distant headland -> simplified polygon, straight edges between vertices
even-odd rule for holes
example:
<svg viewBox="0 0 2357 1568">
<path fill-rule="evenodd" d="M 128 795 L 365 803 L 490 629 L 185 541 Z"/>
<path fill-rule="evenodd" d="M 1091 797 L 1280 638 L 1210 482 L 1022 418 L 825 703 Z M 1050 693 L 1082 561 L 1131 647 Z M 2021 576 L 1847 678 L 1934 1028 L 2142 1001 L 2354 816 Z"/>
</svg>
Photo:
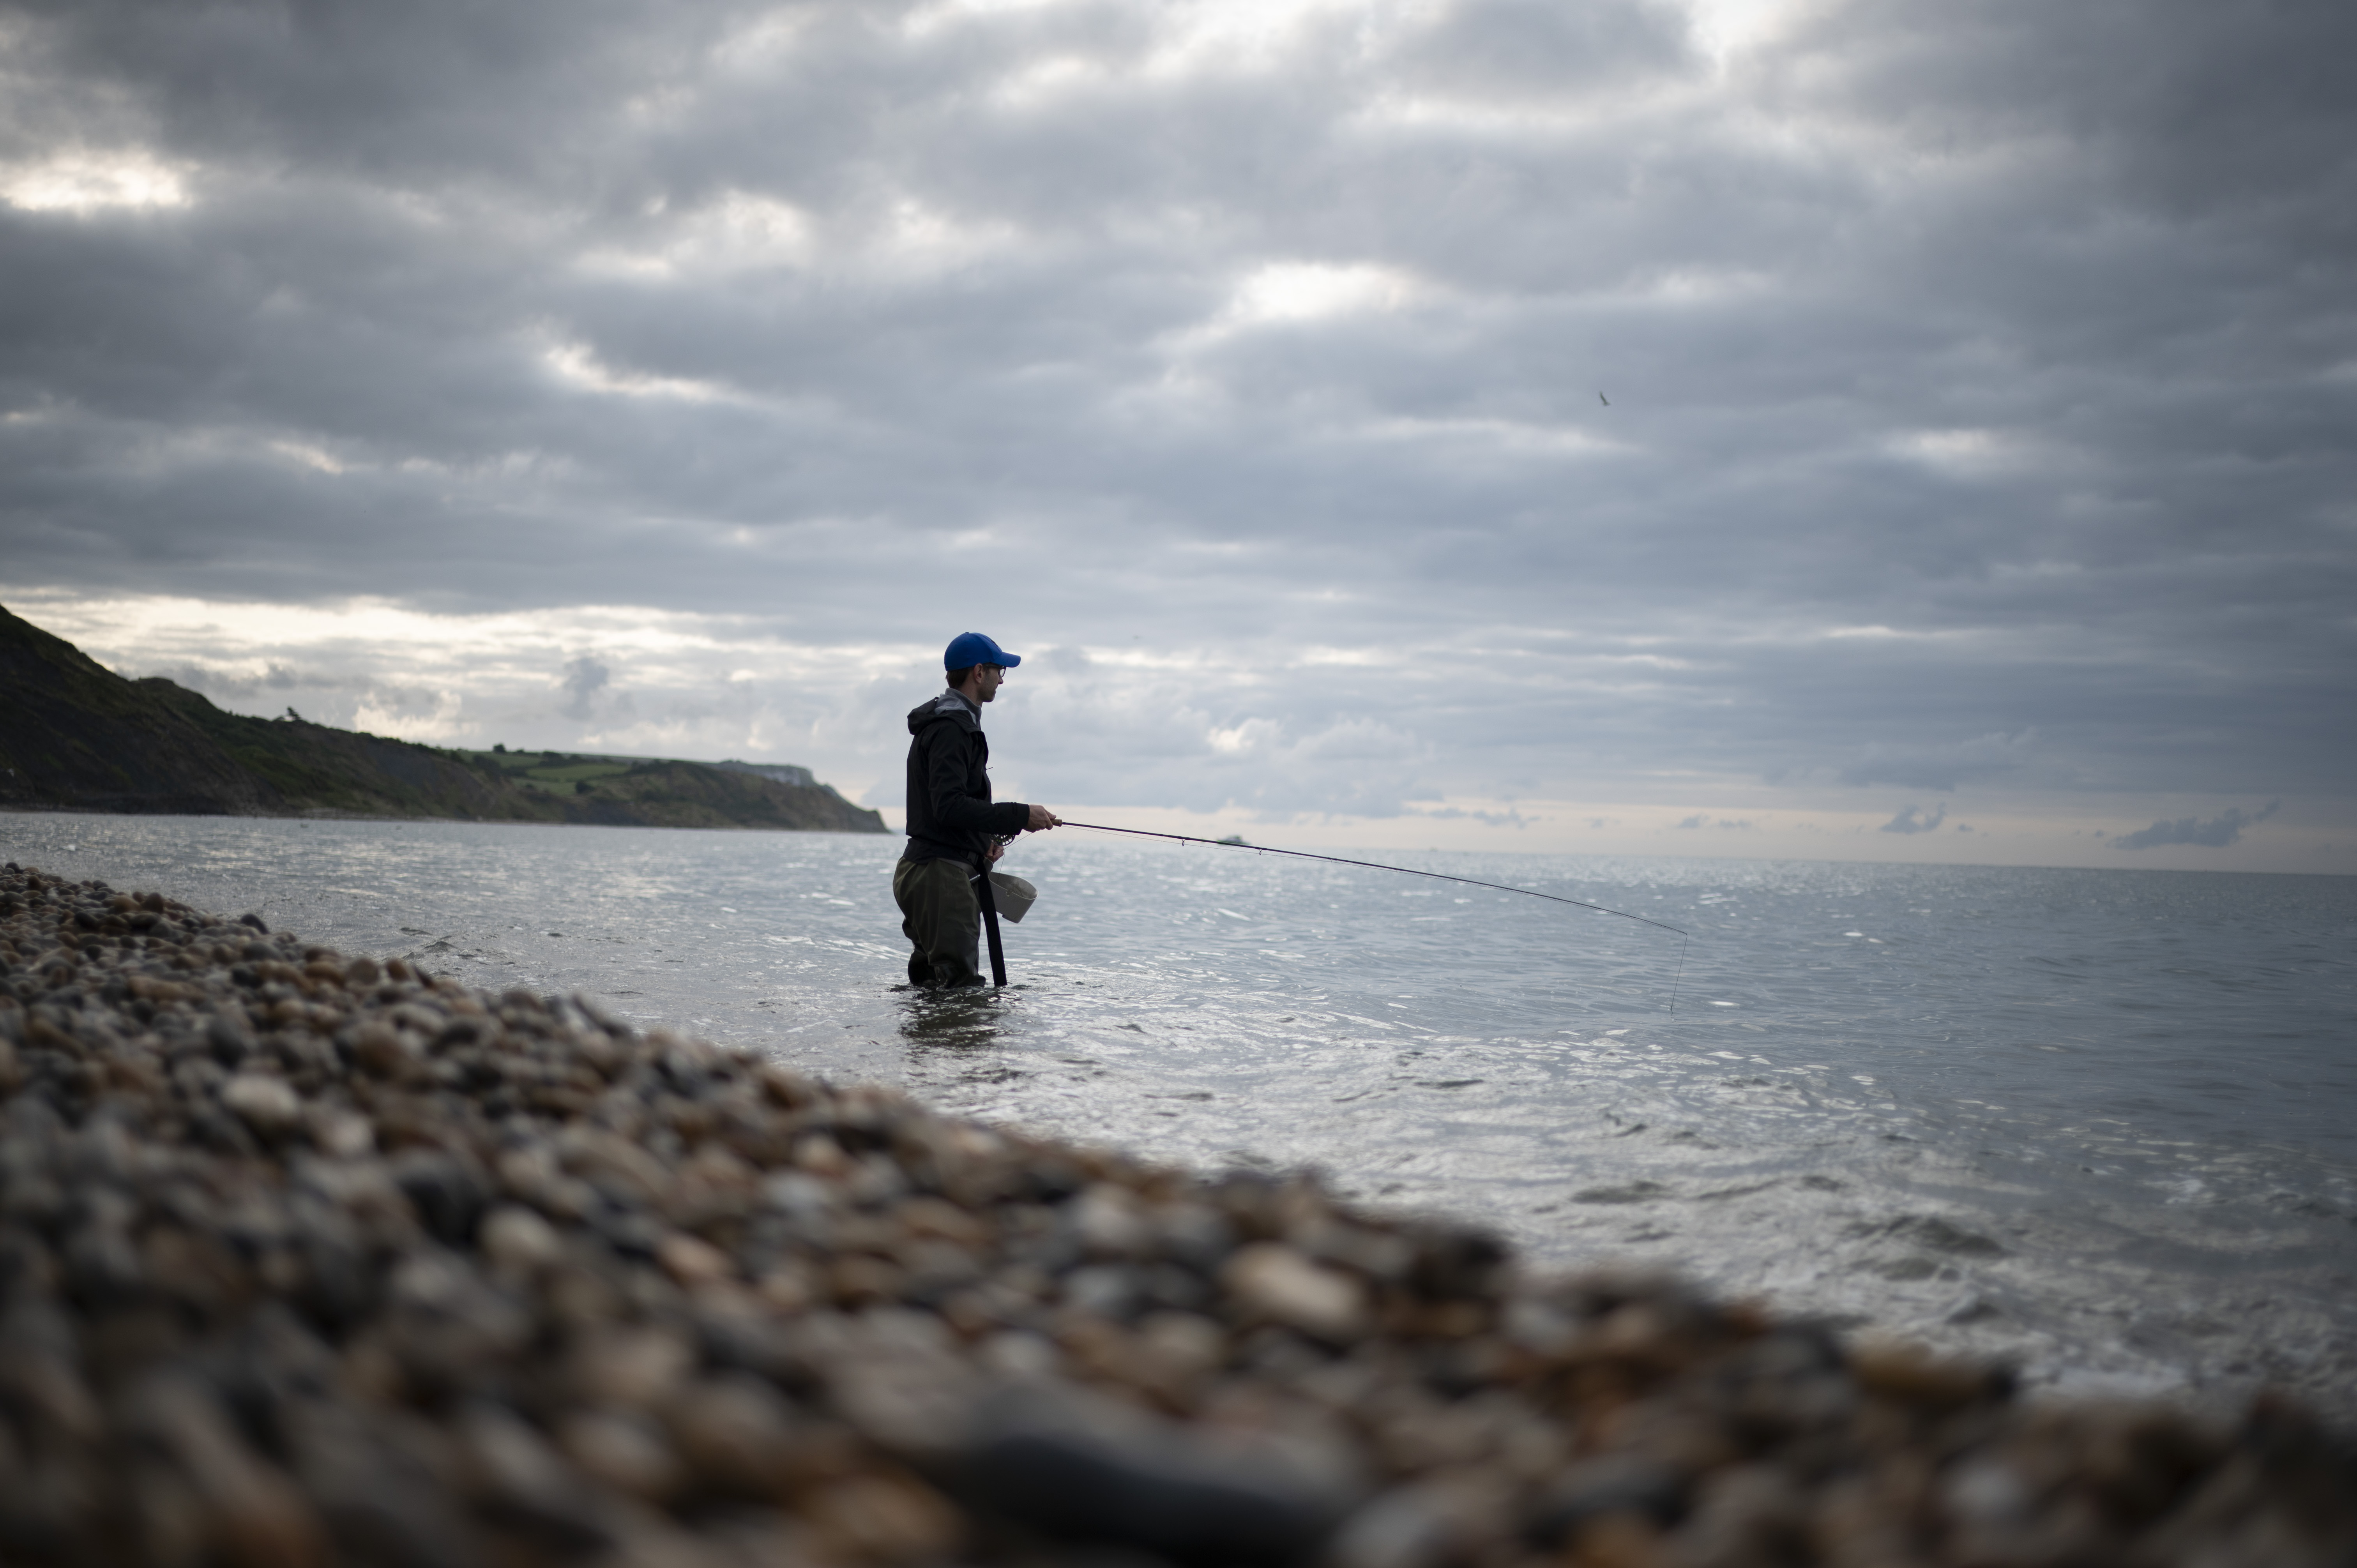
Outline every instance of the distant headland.
<svg viewBox="0 0 2357 1568">
<path fill-rule="evenodd" d="M 296 717 L 261 719 L 222 711 L 202 695 L 159 676 L 133 681 L 106 670 L 73 646 L 0 607 L 0 810 L 535 822 L 647 826 L 885 832 L 880 813 L 854 806 L 803 768 L 787 765 L 697 762 L 535 751 L 447 749 L 329 727 Z"/>
</svg>

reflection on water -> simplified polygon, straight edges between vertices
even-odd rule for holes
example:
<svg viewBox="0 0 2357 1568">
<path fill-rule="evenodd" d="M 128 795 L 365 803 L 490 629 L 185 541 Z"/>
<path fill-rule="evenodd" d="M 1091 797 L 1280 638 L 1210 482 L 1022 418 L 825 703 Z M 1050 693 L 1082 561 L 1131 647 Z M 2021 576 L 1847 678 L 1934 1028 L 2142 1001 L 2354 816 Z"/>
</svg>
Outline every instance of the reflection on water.
<svg viewBox="0 0 2357 1568">
<path fill-rule="evenodd" d="M 1691 1269 L 1727 1289 L 2018 1358 L 2051 1380 L 2277 1379 L 2357 1406 L 2357 1061 L 2346 1048 L 2357 1006 L 2357 883 L 2350 879 L 1428 854 L 1414 865 L 1606 904 L 1693 930 L 1676 1014 L 1668 1011 L 1678 939 L 1628 921 L 1498 892 L 1229 850 L 1056 834 L 1019 843 L 1009 865 L 1041 886 L 1041 903 L 1006 935 L 1013 989 L 940 997 L 905 992 L 888 838 L 496 825 L 0 817 L 6 858 L 244 911 L 349 950 L 408 955 L 478 984 L 598 992 L 610 1011 L 764 1050 L 832 1076 L 897 1080 L 942 1108 L 1202 1165 L 1317 1166 L 1358 1197 L 1485 1219 L 1550 1262 L 1619 1257 Z"/>
<path fill-rule="evenodd" d="M 955 1072 L 956 1053 L 968 1053 L 968 1059 L 982 1062 L 982 1070 L 990 1071 L 994 1063 L 987 1048 L 1002 1043 L 1017 999 L 1012 986 L 1004 993 L 980 989 L 936 993 L 905 985 L 894 987 L 900 1014 L 899 1034 L 917 1060 L 927 1060 L 925 1053 L 952 1053 L 939 1058 L 941 1066 Z"/>
</svg>

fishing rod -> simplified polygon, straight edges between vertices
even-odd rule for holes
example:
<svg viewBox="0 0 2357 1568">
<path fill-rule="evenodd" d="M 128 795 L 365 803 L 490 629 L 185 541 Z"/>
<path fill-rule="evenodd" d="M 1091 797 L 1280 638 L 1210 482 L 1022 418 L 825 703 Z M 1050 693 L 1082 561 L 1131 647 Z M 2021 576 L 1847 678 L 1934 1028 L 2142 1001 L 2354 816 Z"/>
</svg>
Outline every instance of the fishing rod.
<svg viewBox="0 0 2357 1568">
<path fill-rule="evenodd" d="M 1059 825 L 1137 836 L 1146 836 L 1183 843 L 1249 849 L 1260 854 L 1270 854 L 1411 875 L 1533 897 L 1634 920 L 1681 936 L 1682 946 L 1669 1005 L 1672 1015 L 1690 936 L 1686 930 L 1655 919 L 1583 900 L 1451 875 L 1342 857 L 1244 843 L 1239 840 L 1219 840 L 1174 833 L 1077 822 L 1063 819 Z"/>
</svg>

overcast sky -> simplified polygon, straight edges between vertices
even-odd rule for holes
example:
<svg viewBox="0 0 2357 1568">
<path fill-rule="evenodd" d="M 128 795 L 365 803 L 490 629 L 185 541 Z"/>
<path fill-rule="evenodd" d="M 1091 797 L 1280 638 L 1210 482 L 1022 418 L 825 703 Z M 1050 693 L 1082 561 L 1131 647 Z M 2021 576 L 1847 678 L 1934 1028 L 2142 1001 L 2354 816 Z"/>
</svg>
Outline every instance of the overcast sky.
<svg viewBox="0 0 2357 1568">
<path fill-rule="evenodd" d="M 0 602 L 130 674 L 167 673 L 226 703 L 436 741 L 803 762 L 869 804 L 897 805 L 905 711 L 928 693 L 951 634 L 983 628 L 1026 659 L 991 717 L 1002 793 L 1115 816 L 1308 842 L 2357 871 L 2357 18 L 2347 0 L 1023 0 L 785 5 L 668 0 L 62 0 L 0 7 Z"/>
</svg>

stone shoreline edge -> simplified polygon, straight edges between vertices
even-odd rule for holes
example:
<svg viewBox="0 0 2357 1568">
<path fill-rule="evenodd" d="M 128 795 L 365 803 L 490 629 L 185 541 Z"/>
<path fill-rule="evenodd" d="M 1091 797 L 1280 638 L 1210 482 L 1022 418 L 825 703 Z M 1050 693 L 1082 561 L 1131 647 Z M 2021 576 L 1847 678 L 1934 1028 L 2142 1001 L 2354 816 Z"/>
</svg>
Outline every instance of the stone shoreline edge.
<svg viewBox="0 0 2357 1568">
<path fill-rule="evenodd" d="M 2004 1373 L 1714 1302 L 1675 1279 L 1599 1273 L 1535 1279 L 1478 1230 L 1353 1209 L 1308 1180 L 1193 1174 L 939 1116 L 888 1089 L 831 1084 L 661 1030 L 640 1034 L 583 998 L 489 993 L 102 884 L 9 865 L 0 872 L 0 1559 L 15 1563 L 745 1568 L 771 1565 L 1319 1563 L 1351 1568 L 1500 1564 L 2329 1564 L 2357 1561 L 2357 1458 L 2297 1404 L 2264 1395 L 2231 1423 L 2165 1403 L 2018 1401 Z"/>
</svg>

